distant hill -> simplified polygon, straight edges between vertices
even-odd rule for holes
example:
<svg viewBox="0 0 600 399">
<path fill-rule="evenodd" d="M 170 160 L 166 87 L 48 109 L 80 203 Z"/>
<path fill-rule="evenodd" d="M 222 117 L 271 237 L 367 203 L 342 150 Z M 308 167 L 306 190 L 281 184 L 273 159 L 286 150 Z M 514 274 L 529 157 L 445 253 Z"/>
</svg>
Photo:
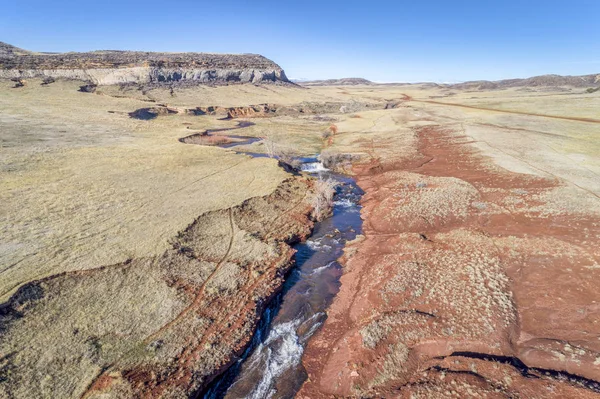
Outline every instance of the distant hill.
<svg viewBox="0 0 600 399">
<path fill-rule="evenodd" d="M 600 74 L 594 74 L 579 76 L 565 76 L 550 74 L 520 79 L 510 79 L 495 81 L 481 80 L 456 83 L 451 84 L 443 83 L 424 82 L 416 83 L 384 83 L 380 85 L 409 85 L 425 87 L 443 87 L 461 90 L 487 90 L 502 89 L 514 87 L 532 88 L 539 87 L 567 87 L 587 88 L 600 86 Z M 308 81 L 300 80 L 294 82 L 303 86 L 332 86 L 355 85 L 377 85 L 379 84 L 362 78 L 343 78 L 339 79 L 317 80 Z"/>
<path fill-rule="evenodd" d="M 274 62 L 260 55 L 254 54 L 167 53 L 134 51 L 104 51 L 57 53 L 34 53 L 0 42 L 0 78 L 26 78 L 47 76 L 88 81 L 94 84 L 105 85 L 128 83 L 192 82 L 201 83 L 234 83 L 289 82 L 282 68 Z"/>
<path fill-rule="evenodd" d="M 9 57 L 22 55 L 31 54 L 31 52 L 22 49 L 8 44 L 3 42 L 0 42 L 0 57 Z"/>
<path fill-rule="evenodd" d="M 488 90 L 509 88 L 516 87 L 554 87 L 567 86 L 583 88 L 600 85 L 600 74 L 595 74 L 579 76 L 564 76 L 551 74 L 538 76 L 522 79 L 511 79 L 495 81 L 471 81 L 455 84 L 445 86 L 456 89 L 469 90 Z"/>
<path fill-rule="evenodd" d="M 328 86 L 351 85 L 374 85 L 375 83 L 363 78 L 342 78 L 340 79 L 317 80 L 309 81 L 297 81 L 295 82 L 303 86 Z"/>
</svg>

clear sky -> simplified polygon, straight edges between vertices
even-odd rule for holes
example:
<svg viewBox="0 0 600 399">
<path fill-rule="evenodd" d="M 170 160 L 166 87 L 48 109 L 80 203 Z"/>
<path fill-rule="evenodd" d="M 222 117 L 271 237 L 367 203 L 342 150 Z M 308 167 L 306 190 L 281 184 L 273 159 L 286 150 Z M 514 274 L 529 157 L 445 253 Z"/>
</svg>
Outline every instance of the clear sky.
<svg viewBox="0 0 600 399">
<path fill-rule="evenodd" d="M 290 78 L 317 79 L 347 77 L 362 77 L 380 82 L 453 81 L 523 77 L 551 73 L 572 75 L 600 73 L 600 0 L 477 0 L 313 1 L 214 0 L 208 1 L 126 1 L 93 1 L 3 0 L 0 9 L 0 40 L 33 51 L 83 51 L 99 49 L 127 49 L 131 50 L 259 53 L 279 63 Z"/>
</svg>

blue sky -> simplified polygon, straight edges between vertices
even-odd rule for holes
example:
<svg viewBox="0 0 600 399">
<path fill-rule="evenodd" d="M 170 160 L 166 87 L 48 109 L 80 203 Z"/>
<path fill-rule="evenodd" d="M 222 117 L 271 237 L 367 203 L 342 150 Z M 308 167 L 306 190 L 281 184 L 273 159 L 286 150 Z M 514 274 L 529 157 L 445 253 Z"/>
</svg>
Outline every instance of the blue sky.
<svg viewBox="0 0 600 399">
<path fill-rule="evenodd" d="M 325 1 L 237 1 L 154 1 L 48 1 L 30 0 L 26 2 L 4 0 L 0 11 L 0 40 L 34 51 L 82 51 L 98 49 L 130 49 L 134 50 L 257 53 L 267 56 L 280 64 L 290 78 L 309 78 L 363 77 L 381 82 L 452 81 L 522 77 L 550 73 L 579 75 L 600 72 L 600 0 L 495 0 Z"/>
</svg>

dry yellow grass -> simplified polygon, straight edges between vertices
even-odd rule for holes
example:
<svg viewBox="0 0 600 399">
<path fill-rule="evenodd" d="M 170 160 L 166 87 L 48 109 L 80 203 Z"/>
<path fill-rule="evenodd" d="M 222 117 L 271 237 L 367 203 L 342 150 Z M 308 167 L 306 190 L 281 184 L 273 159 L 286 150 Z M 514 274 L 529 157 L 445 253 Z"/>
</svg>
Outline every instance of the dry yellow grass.
<svg viewBox="0 0 600 399">
<path fill-rule="evenodd" d="M 286 175 L 271 159 L 253 159 L 222 149 L 180 144 L 177 139 L 189 133 L 186 122 L 206 128 L 214 124 L 223 127 L 227 122 L 181 116 L 147 121 L 131 120 L 126 113 L 144 106 L 143 102 L 77 92 L 75 82 L 58 82 L 47 87 L 29 86 L 21 90 L 10 89 L 8 83 L 2 83 L 0 102 L 0 129 L 2 133 L 2 160 L 0 198 L 1 247 L 0 252 L 0 300 L 5 300 L 19 286 L 28 281 L 64 271 L 90 268 L 121 262 L 129 258 L 159 254 L 168 246 L 167 241 L 201 214 L 212 210 L 229 208 L 250 197 L 266 195 L 273 191 Z"/>
<path fill-rule="evenodd" d="M 232 133 L 267 138 L 283 149 L 306 155 L 318 153 L 327 145 L 327 151 L 362 155 L 362 162 L 381 160 L 392 163 L 416 157 L 418 127 L 435 124 L 451 127 L 464 140 L 494 161 L 494 167 L 556 179 L 561 185 L 539 198 L 547 215 L 600 213 L 600 124 L 565 119 L 522 115 L 526 112 L 554 116 L 597 118 L 600 95 L 569 92 L 502 90 L 490 92 L 458 92 L 418 85 L 295 88 L 291 87 L 239 85 L 177 89 L 172 96 L 169 89 L 141 90 L 102 86 L 100 95 L 77 92 L 80 83 L 61 81 L 42 87 L 33 79 L 24 88 L 12 89 L 12 82 L 0 82 L 0 226 L 0 301 L 5 302 L 18 287 L 30 281 L 68 271 L 93 269 L 134 259 L 127 267 L 103 269 L 69 279 L 54 278 L 25 294 L 36 303 L 23 305 L 24 317 L 6 324 L 11 330 L 0 343 L 5 351 L 16 350 L 20 359 L 3 358 L 8 370 L 15 367 L 12 378 L 15 395 L 23 397 L 34 391 L 43 397 L 81 394 L 108 364 L 118 363 L 117 371 L 126 370 L 129 364 L 168 362 L 180 355 L 192 330 L 196 344 L 207 345 L 196 370 L 205 378 L 231 348 L 204 334 L 219 316 L 223 318 L 212 332 L 228 331 L 241 315 L 225 314 L 211 305 L 221 298 L 240 307 L 247 303 L 236 293 L 242 285 L 258 280 L 269 271 L 268 266 L 251 264 L 254 259 L 279 257 L 278 250 L 253 236 L 277 210 L 261 203 L 260 227 L 228 210 L 253 197 L 263 197 L 274 192 L 288 175 L 271 159 L 255 159 L 219 148 L 182 144 L 177 139 L 206 129 L 236 126 L 236 121 L 182 114 L 161 116 L 148 122 L 129 118 L 128 112 L 160 103 L 181 109 L 203 106 L 243 106 L 262 103 L 292 105 L 304 102 L 391 103 L 396 108 L 336 113 L 320 118 L 310 115 L 252 119 L 255 125 Z M 479 204 L 472 188 L 447 178 L 422 179 L 416 174 L 399 173 L 392 189 L 399 207 L 393 218 L 418 213 L 436 213 L 439 218 L 456 217 Z M 175 277 L 206 294 L 198 316 L 161 331 L 194 302 L 185 289 L 171 285 Z M 365 338 L 372 347 L 388 333 L 387 328 L 401 321 L 384 319 L 365 330 Z M 478 276 L 504 278 L 493 259 L 473 265 Z M 403 367 L 403 350 L 399 347 L 388 358 L 384 379 L 392 378 L 396 368 Z M 241 342 L 253 324 L 245 319 L 239 328 L 231 330 L 231 342 Z M 403 185 L 425 184 L 420 201 L 405 196 Z M 405 280 L 410 265 L 391 259 L 400 268 L 390 281 Z M 493 289 L 480 306 L 504 308 Z M 114 385 L 108 397 L 128 397 L 128 385 Z M 328 144 L 321 135 L 333 122 L 339 130 Z M 452 261 L 464 265 L 475 255 L 466 252 L 464 257 L 452 253 Z M 245 149 L 265 153 L 264 145 L 256 142 Z M 184 235 L 177 236 L 196 220 L 201 221 Z M 443 294 L 460 296 L 461 286 Z M 267 231 L 261 239 L 267 241 L 278 232 Z M 191 253 L 198 257 L 184 262 L 180 256 Z M 253 295 L 264 299 L 271 293 L 262 291 Z M 157 329 L 165 342 L 149 339 L 155 337 Z M 441 266 L 448 260 L 441 255 L 437 261 Z M 495 327 L 487 323 L 483 334 Z M 172 248 L 175 236 L 180 247 Z M 294 206 L 283 201 L 278 207 Z M 454 239 L 451 234 L 438 239 Z"/>
</svg>

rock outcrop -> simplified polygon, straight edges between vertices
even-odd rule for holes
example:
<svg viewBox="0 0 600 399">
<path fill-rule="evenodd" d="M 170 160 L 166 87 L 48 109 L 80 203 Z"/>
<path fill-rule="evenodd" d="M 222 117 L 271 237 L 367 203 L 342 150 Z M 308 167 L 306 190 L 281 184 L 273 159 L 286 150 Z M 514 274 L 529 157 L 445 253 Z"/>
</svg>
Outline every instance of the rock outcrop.
<svg viewBox="0 0 600 399">
<path fill-rule="evenodd" d="M 203 83 L 236 83 L 289 82 L 282 68 L 272 61 L 260 55 L 252 54 L 169 53 L 130 51 L 97 51 L 81 53 L 72 52 L 66 53 L 31 53 L 7 44 L 0 42 L 0 78 L 23 78 L 46 77 L 70 79 L 87 81 L 97 85 L 108 85 L 133 83 L 142 84 L 184 82 Z"/>
</svg>

